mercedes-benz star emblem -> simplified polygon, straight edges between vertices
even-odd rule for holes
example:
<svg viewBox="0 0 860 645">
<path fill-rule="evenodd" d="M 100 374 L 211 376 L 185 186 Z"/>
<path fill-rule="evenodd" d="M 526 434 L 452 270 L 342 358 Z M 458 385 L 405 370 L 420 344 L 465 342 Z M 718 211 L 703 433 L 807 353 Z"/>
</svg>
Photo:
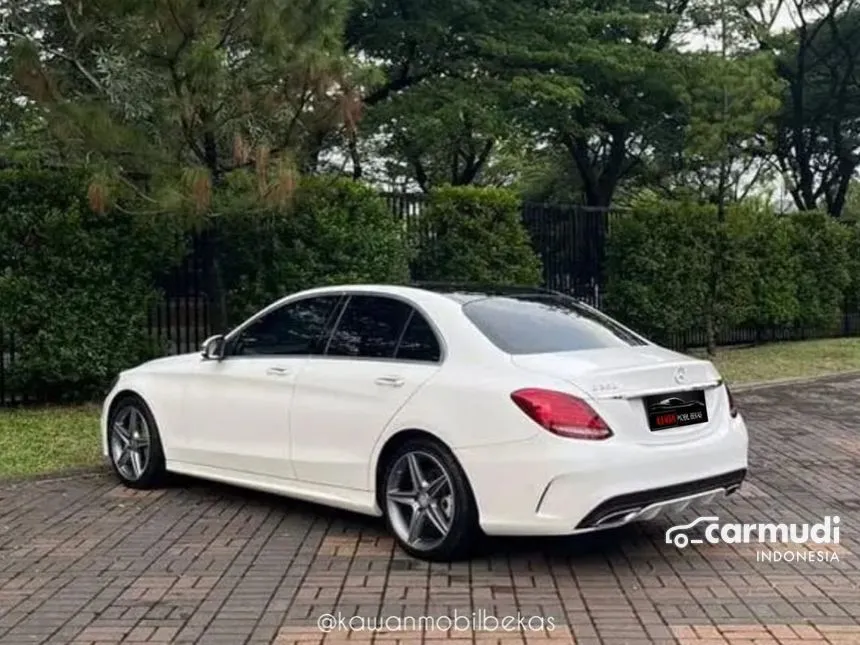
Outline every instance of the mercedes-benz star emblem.
<svg viewBox="0 0 860 645">
<path fill-rule="evenodd" d="M 683 367 L 679 367 L 675 372 L 674 379 L 676 383 L 680 384 L 685 382 L 686 378 L 686 369 Z"/>
</svg>

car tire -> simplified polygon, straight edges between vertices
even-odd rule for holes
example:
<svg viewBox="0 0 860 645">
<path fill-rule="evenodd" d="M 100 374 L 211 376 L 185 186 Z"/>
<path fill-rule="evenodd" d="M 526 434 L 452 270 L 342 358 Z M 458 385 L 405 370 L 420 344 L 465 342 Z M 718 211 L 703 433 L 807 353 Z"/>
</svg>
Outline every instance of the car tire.
<svg viewBox="0 0 860 645">
<path fill-rule="evenodd" d="M 137 395 L 126 395 L 112 405 L 108 420 L 107 431 L 108 452 L 111 465 L 116 475 L 124 485 L 136 489 L 149 489 L 156 488 L 163 484 L 166 476 L 165 458 L 157 424 L 147 404 Z"/>
<path fill-rule="evenodd" d="M 425 438 L 410 439 L 397 448 L 386 463 L 380 483 L 382 487 L 380 500 L 388 529 L 405 552 L 416 558 L 433 561 L 451 561 L 469 557 L 479 533 L 477 508 L 472 490 L 465 473 L 453 454 L 440 442 Z M 412 539 L 414 522 L 420 523 L 424 537 Z M 420 483 L 414 482 L 416 462 Z M 414 496 L 411 504 L 406 498 L 410 495 Z"/>
</svg>

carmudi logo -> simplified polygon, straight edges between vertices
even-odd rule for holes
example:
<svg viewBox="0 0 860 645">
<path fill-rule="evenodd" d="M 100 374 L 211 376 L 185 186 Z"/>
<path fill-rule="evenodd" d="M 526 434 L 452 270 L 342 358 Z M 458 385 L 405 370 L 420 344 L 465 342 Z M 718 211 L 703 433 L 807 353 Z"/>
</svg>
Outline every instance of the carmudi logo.
<svg viewBox="0 0 860 645">
<path fill-rule="evenodd" d="M 840 541 L 840 516 L 825 516 L 820 523 L 720 523 L 719 518 L 715 516 L 702 516 L 688 524 L 673 526 L 666 531 L 665 542 L 682 550 L 691 544 L 752 544 L 821 546 L 828 545 L 838 545 Z M 838 562 L 838 553 L 834 549 L 816 549 L 808 550 L 757 551 L 756 559 L 760 561 L 787 561 Z"/>
</svg>

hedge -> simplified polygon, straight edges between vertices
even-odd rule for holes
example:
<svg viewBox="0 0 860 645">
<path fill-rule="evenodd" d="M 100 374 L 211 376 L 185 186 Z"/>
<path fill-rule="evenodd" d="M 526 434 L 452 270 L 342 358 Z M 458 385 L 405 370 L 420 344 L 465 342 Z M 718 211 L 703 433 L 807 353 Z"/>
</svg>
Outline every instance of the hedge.
<svg viewBox="0 0 860 645">
<path fill-rule="evenodd" d="M 744 327 L 757 329 L 762 336 L 768 329 L 792 327 L 812 332 L 833 331 L 852 292 L 860 294 L 860 239 L 856 230 L 820 212 L 804 212 L 779 216 L 765 203 L 749 201 L 730 207 L 723 225 L 726 243 L 717 289 L 718 297 L 714 315 L 718 329 Z M 639 201 L 630 212 L 614 220 L 608 236 L 606 306 L 610 313 L 660 342 L 671 342 L 687 333 L 704 329 L 708 308 L 708 278 L 714 269 L 716 236 L 720 230 L 714 207 L 695 202 L 677 202 L 648 199 Z"/>
<path fill-rule="evenodd" d="M 87 207 L 85 178 L 79 175 L 40 171 L 7 170 L 0 172 L 0 324 L 5 342 L 0 354 L 12 354 L 10 340 L 14 338 L 14 360 L 5 369 L 5 389 L 47 400 L 80 399 L 98 394 L 120 370 L 162 353 L 163 348 L 153 345 L 147 335 L 147 315 L 157 295 L 153 277 L 181 258 L 181 243 L 175 229 L 161 221 L 114 212 L 95 214 Z"/>
<path fill-rule="evenodd" d="M 791 219 L 778 217 L 767 204 L 751 200 L 731 207 L 727 217 L 728 260 L 721 283 L 724 306 L 723 325 L 756 328 L 760 334 L 769 328 L 791 325 L 799 318 L 800 310 L 796 280 L 800 265 L 794 252 L 796 236 Z"/>
<path fill-rule="evenodd" d="M 441 281 L 467 283 L 535 285 L 541 283 L 542 271 L 541 262 L 531 246 L 528 234 L 522 222 L 521 201 L 515 193 L 502 189 L 467 186 L 437 188 L 431 192 L 412 241 L 415 254 L 413 265 L 413 276 L 422 281 Z"/>
<path fill-rule="evenodd" d="M 265 305 L 289 294 L 311 287 L 348 283 L 403 283 L 409 280 L 408 258 L 401 225 L 384 202 L 372 189 L 345 178 L 308 177 L 301 179 L 291 204 L 259 210 L 239 208 L 226 213 L 218 222 L 215 231 L 220 241 L 218 253 L 221 260 L 231 324 L 242 320 Z"/>
<path fill-rule="evenodd" d="M 707 278 L 712 267 L 717 217 L 715 209 L 688 202 L 674 202 L 654 199 L 638 203 L 633 212 L 614 220 L 607 241 L 606 278 L 606 309 L 630 326 L 659 340 L 667 341 L 674 335 L 703 326 L 708 293 Z"/>
<path fill-rule="evenodd" d="M 180 214 L 134 216 L 115 211 L 97 215 L 86 204 L 86 177 L 72 173 L 6 171 L 0 175 L 0 340 L 14 340 L 14 354 L 4 373 L 6 395 L 20 393 L 43 400 L 84 399 L 99 395 L 118 372 L 167 351 L 148 336 L 148 315 L 159 298 L 156 278 L 169 272 L 182 258 L 191 232 L 183 229 L 188 220 Z M 301 289 L 326 284 L 357 282 L 403 282 L 408 280 L 408 261 L 402 228 L 381 199 L 372 190 L 343 178 L 308 178 L 301 181 L 289 206 L 260 208 L 229 196 L 219 202 L 221 217 L 210 218 L 201 235 L 214 243 L 231 322 L 236 322 L 274 300 Z M 11 354 L 12 346 L 0 347 L 0 354 Z"/>
<path fill-rule="evenodd" d="M 823 212 L 802 212 L 790 216 L 795 230 L 793 250 L 798 262 L 798 271 L 796 275 L 797 295 L 800 308 L 797 324 L 802 328 L 816 330 L 829 328 L 837 324 L 850 282 L 848 245 L 850 238 L 850 230 Z"/>
<path fill-rule="evenodd" d="M 850 282 L 847 292 L 846 305 L 850 311 L 856 312 L 860 312 L 860 220 L 852 223 L 849 234 L 848 252 L 849 256 L 849 272 Z"/>
</svg>

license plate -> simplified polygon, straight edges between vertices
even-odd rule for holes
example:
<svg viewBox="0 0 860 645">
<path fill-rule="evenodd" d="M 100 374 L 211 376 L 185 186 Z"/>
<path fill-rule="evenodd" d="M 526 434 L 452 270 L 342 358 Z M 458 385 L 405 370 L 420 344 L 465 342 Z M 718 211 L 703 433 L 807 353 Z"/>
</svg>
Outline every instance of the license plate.
<svg viewBox="0 0 860 645">
<path fill-rule="evenodd" d="M 675 393 L 645 397 L 644 402 L 650 429 L 656 431 L 698 424 L 707 422 L 708 418 L 704 390 Z"/>
</svg>

